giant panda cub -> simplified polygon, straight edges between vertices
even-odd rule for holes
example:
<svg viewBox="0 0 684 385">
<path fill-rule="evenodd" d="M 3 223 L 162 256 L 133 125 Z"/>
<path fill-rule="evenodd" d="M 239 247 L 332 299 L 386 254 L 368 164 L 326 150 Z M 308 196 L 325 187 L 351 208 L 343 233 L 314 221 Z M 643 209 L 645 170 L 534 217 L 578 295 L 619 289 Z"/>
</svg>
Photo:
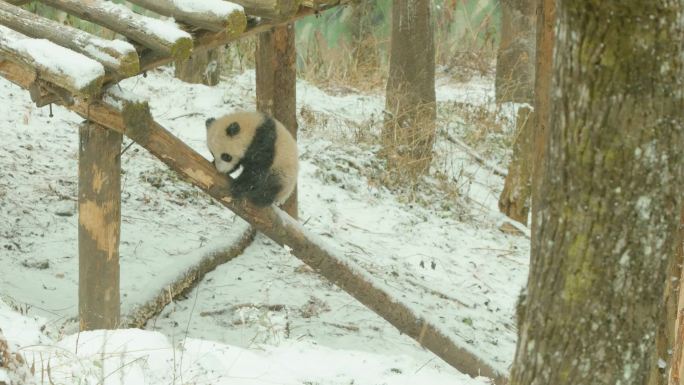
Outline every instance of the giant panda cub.
<svg viewBox="0 0 684 385">
<path fill-rule="evenodd" d="M 264 207 L 273 203 L 282 204 L 291 194 L 296 184 L 298 171 L 298 158 L 296 141 L 284 126 L 273 118 L 262 113 L 241 111 L 226 115 L 215 119 L 211 118 L 206 120 L 208 147 L 214 158 L 214 165 L 218 171 L 231 177 L 233 198 L 247 198 L 256 206 Z"/>
</svg>

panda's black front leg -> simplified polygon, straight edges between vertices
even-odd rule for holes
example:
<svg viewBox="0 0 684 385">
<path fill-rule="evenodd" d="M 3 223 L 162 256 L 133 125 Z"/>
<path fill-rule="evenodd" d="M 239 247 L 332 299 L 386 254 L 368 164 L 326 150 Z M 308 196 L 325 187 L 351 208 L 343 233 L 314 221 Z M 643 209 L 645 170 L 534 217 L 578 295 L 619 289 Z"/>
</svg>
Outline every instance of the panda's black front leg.
<svg viewBox="0 0 684 385">
<path fill-rule="evenodd" d="M 233 179 L 231 177 L 231 194 L 234 198 L 239 199 L 245 198 L 248 194 L 250 190 L 254 188 L 255 180 L 255 176 L 250 174 L 247 170 L 243 170 L 243 171 L 237 178 Z"/>
<path fill-rule="evenodd" d="M 245 198 L 250 200 L 253 204 L 259 207 L 265 207 L 271 205 L 274 201 L 277 194 L 281 188 L 279 180 L 275 175 L 268 171 L 264 172 L 255 172 L 245 168 L 240 176 L 232 180 L 231 193 L 235 199 L 241 199 Z"/>
</svg>

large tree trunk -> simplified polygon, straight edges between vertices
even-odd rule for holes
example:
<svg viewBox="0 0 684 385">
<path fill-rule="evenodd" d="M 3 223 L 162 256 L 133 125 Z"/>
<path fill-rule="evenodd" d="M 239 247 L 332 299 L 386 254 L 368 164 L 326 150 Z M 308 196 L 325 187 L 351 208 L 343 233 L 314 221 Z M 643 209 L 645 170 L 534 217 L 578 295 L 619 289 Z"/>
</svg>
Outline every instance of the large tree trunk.
<svg viewBox="0 0 684 385">
<path fill-rule="evenodd" d="M 175 62 L 175 76 L 181 80 L 189 83 L 204 84 L 210 86 L 214 86 L 220 81 L 221 69 L 221 63 L 222 49 L 220 48 L 205 50 L 197 50 L 186 60 L 180 60 Z"/>
<path fill-rule="evenodd" d="M 533 99 L 535 40 L 535 20 L 536 0 L 501 0 L 501 37 L 497 57 L 495 87 L 496 99 L 497 103 L 509 102 L 532 103 Z"/>
<path fill-rule="evenodd" d="M 543 172 L 549 127 L 552 69 L 553 62 L 554 32 L 556 21 L 555 0 L 537 0 L 536 41 L 536 49 L 534 107 L 534 131 L 532 136 L 534 144 L 532 157 L 531 204 L 531 229 L 534 234 L 539 221 L 538 210 L 538 203 L 540 199 L 540 182 Z"/>
<path fill-rule="evenodd" d="M 285 126 L 296 140 L 298 126 L 296 118 L 296 57 L 294 24 L 287 24 L 274 27 L 269 31 L 259 34 L 257 43 L 256 64 L 256 81 L 257 109 L 271 115 Z M 294 218 L 298 218 L 297 187 L 290 197 L 283 205 L 283 209 Z"/>
<path fill-rule="evenodd" d="M 672 0 L 577 0 L 558 2 L 557 47 L 554 60 L 554 87 L 548 148 L 539 211 L 541 222 L 533 235 L 533 252 L 526 299 L 522 302 L 518 344 L 511 376 L 513 385 L 571 384 L 582 385 L 648 384 L 653 369 L 668 358 L 657 355 L 656 338 L 665 309 L 663 298 L 670 264 L 674 258 L 681 204 L 683 127 L 684 104 L 682 94 L 681 2 Z M 666 370 L 658 368 L 662 377 Z"/>
<path fill-rule="evenodd" d="M 391 115 L 386 118 L 382 133 L 384 150 L 391 168 L 417 176 L 427 173 L 432 159 L 432 149 L 435 133 L 435 52 L 429 0 L 394 0 L 392 14 L 392 29 L 389 76 L 386 91 L 386 109 Z"/>
</svg>

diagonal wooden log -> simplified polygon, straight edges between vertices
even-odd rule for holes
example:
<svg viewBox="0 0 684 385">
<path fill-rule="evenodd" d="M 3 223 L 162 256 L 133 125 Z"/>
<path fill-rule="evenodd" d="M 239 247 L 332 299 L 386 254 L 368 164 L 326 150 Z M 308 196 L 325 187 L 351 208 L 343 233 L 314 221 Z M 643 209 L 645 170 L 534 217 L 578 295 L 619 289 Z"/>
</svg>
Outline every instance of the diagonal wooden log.
<svg viewBox="0 0 684 385">
<path fill-rule="evenodd" d="M 336 255 L 297 222 L 277 208 L 259 209 L 244 202 L 234 202 L 229 193 L 229 180 L 217 172 L 209 162 L 153 120 L 146 103 L 128 101 L 126 97 L 116 94 L 112 88 L 107 94 L 104 102 L 90 104 L 79 99 L 67 108 L 103 126 L 128 136 L 145 148 L 175 171 L 251 224 L 257 229 L 281 245 L 287 245 L 295 256 L 382 317 L 398 329 L 460 371 L 471 376 L 483 376 L 494 378 L 497 384 L 507 383 L 506 374 L 495 369 L 469 350 L 457 345 L 437 327 L 414 313 L 409 307 L 389 295 L 386 289 L 373 283 L 362 269 Z M 22 87 L 27 89 L 32 83 L 31 72 L 12 63 L 0 61 L 0 74 Z"/>
<path fill-rule="evenodd" d="M 205 255 L 199 263 L 191 267 L 180 273 L 176 279 L 167 286 L 160 289 L 156 295 L 147 302 L 142 304 L 126 314 L 122 314 L 120 324 L 122 328 L 143 328 L 147 322 L 160 313 L 166 306 L 183 293 L 186 293 L 197 285 L 206 274 L 214 270 L 219 266 L 242 254 L 247 247 L 251 244 L 254 238 L 255 232 L 253 228 L 247 228 L 238 239 L 236 242 L 231 245 L 227 249 L 212 251 Z"/>
<path fill-rule="evenodd" d="M 132 44 L 119 40 L 109 40 L 100 38 L 83 31 L 34 14 L 19 7 L 13 6 L 0 0 L 0 24 L 33 38 L 45 38 L 59 45 L 70 49 L 86 56 L 103 64 L 107 70 L 113 72 L 116 78 L 130 77 L 138 73 L 140 69 L 138 55 Z"/>
<path fill-rule="evenodd" d="M 69 109 L 103 126 L 124 134 L 146 149 L 175 171 L 251 224 L 258 230 L 281 245 L 287 245 L 295 256 L 385 319 L 399 330 L 416 340 L 420 344 L 460 371 L 471 376 L 483 376 L 494 378 L 499 385 L 505 383 L 506 376 L 489 365 L 470 351 L 457 345 L 440 329 L 415 313 L 405 304 L 388 294 L 388 290 L 378 284 L 360 267 L 336 254 L 316 236 L 310 233 L 298 222 L 276 207 L 260 209 L 244 201 L 234 201 L 229 192 L 230 181 L 226 177 L 218 173 L 212 164 L 152 119 L 147 102 L 133 101 L 128 97 L 113 90 L 105 95 L 104 102 L 94 104 L 74 103 Z"/>
</svg>

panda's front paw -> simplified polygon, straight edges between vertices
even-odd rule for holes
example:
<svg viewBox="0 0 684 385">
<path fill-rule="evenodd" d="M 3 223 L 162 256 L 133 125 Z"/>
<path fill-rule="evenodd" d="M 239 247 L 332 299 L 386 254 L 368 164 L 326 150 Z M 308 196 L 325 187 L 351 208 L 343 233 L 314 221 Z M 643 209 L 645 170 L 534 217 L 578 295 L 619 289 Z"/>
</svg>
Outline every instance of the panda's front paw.
<svg viewBox="0 0 684 385">
<path fill-rule="evenodd" d="M 247 191 L 244 186 L 244 185 L 238 182 L 234 181 L 233 182 L 231 186 L 231 195 L 235 198 L 239 199 L 244 197 Z"/>
</svg>

